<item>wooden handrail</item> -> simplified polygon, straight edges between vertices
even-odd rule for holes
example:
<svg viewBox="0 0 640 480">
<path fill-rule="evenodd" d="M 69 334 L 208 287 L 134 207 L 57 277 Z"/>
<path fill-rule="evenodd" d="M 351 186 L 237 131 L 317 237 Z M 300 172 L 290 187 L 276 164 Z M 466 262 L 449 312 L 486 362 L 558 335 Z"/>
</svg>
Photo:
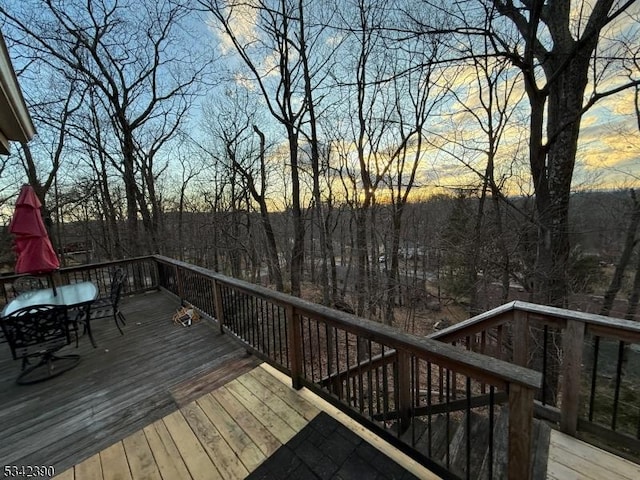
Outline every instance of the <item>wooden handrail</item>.
<svg viewBox="0 0 640 480">
<path fill-rule="evenodd" d="M 474 333 L 478 333 L 492 326 L 509 322 L 512 318 L 512 314 L 516 311 L 528 313 L 531 320 L 562 320 L 564 326 L 567 320 L 579 321 L 585 324 L 588 330 L 602 332 L 603 336 L 611 336 L 615 338 L 624 337 L 625 341 L 640 342 L 640 326 L 638 322 L 589 313 L 519 301 L 513 301 L 488 311 L 429 335 L 427 337 L 446 342 L 456 341 Z"/>
<path fill-rule="evenodd" d="M 431 361 L 462 374 L 468 375 L 504 388 L 508 384 L 516 384 L 536 390 L 541 385 L 541 373 L 474 352 L 464 352 L 453 346 L 427 338 L 422 338 L 399 331 L 392 327 L 313 303 L 300 298 L 213 272 L 208 269 L 158 255 L 153 255 L 158 262 L 191 270 L 214 279 L 221 284 L 232 287 L 242 292 L 266 299 L 285 308 L 292 308 L 296 314 L 316 319 L 320 319 L 363 338 L 384 343 L 397 350 L 403 350 L 420 358 Z"/>
</svg>

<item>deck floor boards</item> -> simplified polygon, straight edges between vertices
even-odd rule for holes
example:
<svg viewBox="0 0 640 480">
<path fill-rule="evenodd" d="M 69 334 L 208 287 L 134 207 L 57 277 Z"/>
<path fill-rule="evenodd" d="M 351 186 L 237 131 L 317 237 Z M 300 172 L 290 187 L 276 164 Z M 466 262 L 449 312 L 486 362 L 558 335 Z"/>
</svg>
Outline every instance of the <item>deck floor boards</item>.
<svg viewBox="0 0 640 480">
<path fill-rule="evenodd" d="M 327 404 L 322 408 L 313 405 L 313 397 L 305 397 L 288 387 L 273 369 L 263 364 L 195 400 L 100 452 L 98 459 L 94 456 L 60 474 L 55 480 L 80 480 L 86 477 L 104 480 L 108 478 L 181 480 L 244 479 L 266 462 L 274 454 L 283 453 L 281 447 L 302 430 L 323 410 L 329 409 L 335 415 L 342 415 Z M 434 475 L 406 458 L 417 476 L 408 474 L 402 478 L 414 478 L 437 479 Z M 394 475 L 384 475 L 379 478 L 401 478 Z M 397 471 L 403 471 L 404 466 L 396 465 Z M 382 459 L 383 455 L 375 453 L 375 458 Z M 338 468 L 330 462 L 327 467 Z"/>
<path fill-rule="evenodd" d="M 0 424 L 3 430 L 0 453 L 4 465 L 52 465 L 60 472 L 94 455 L 120 440 L 178 409 L 181 404 L 173 397 L 182 385 L 188 385 L 191 379 L 207 375 L 215 377 L 216 368 L 224 369 L 227 380 L 251 367 L 251 361 L 247 360 L 245 350 L 228 336 L 220 334 L 215 326 L 205 321 L 186 327 L 175 326 L 171 318 L 180 303 L 173 297 L 161 291 L 123 299 L 122 310 L 126 317 L 125 335 L 120 335 L 112 320 L 104 318 L 91 324 L 98 348 L 94 349 L 86 336 L 81 336 L 77 350 L 74 342 L 60 352 L 78 353 L 82 358 L 78 367 L 51 380 L 28 386 L 17 386 L 15 381 L 20 369 L 20 361 L 13 361 L 7 344 L 0 344 Z M 97 478 L 110 478 L 114 465 L 108 465 Z M 196 386 L 200 393 L 215 388 L 214 384 Z"/>
<path fill-rule="evenodd" d="M 634 480 L 640 478 L 640 466 L 575 438 L 554 430 L 552 430 L 550 438 L 549 455 L 547 470 L 547 480 L 566 480 L 570 479 L 591 480 L 605 479 L 610 480 Z"/>
<path fill-rule="evenodd" d="M 175 298 L 162 291 L 126 298 L 122 308 L 128 321 L 122 337 L 111 320 L 101 320 L 92 325 L 98 348 L 94 350 L 87 337 L 81 337 L 77 350 L 74 343 L 64 350 L 81 355 L 80 366 L 56 378 L 31 386 L 15 385 L 21 362 L 12 360 L 8 346 L 0 344 L 0 424 L 2 428 L 0 455 L 3 465 L 53 465 L 58 475 L 55 480 L 160 479 L 183 479 L 244 478 L 265 462 L 323 410 L 420 478 L 437 478 L 432 473 L 387 445 L 378 437 L 305 389 L 296 392 L 281 373 L 251 357 L 231 336 L 221 335 L 216 326 L 204 321 L 187 328 L 175 326 L 170 317 L 179 305 Z M 640 478 L 640 467 L 571 437 L 552 431 L 547 471 L 547 479 L 594 478 L 618 478 L 624 480 Z"/>
</svg>

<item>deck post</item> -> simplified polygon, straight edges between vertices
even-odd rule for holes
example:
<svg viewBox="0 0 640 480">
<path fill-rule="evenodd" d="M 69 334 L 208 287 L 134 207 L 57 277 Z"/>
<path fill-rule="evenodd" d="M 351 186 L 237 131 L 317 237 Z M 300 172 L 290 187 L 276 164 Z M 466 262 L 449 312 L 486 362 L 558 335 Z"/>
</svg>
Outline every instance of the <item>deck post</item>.
<svg viewBox="0 0 640 480">
<path fill-rule="evenodd" d="M 410 427 L 411 415 L 411 357 L 406 351 L 400 350 L 397 352 L 398 386 L 398 410 L 400 426 L 400 431 L 403 432 Z"/>
<path fill-rule="evenodd" d="M 572 436 L 576 435 L 578 417 L 581 370 L 583 345 L 584 341 L 585 323 L 575 320 L 567 320 L 566 328 L 563 337 L 563 363 L 561 391 L 562 395 L 560 428 L 562 432 Z"/>
<path fill-rule="evenodd" d="M 216 318 L 218 321 L 220 333 L 224 333 L 224 328 L 223 330 L 224 322 L 224 315 L 223 306 L 221 285 L 217 280 L 213 280 L 214 299 L 214 303 L 216 314 Z"/>
<path fill-rule="evenodd" d="M 288 336 L 288 351 L 292 382 L 292 387 L 297 390 L 302 388 L 302 340 L 300 316 L 294 309 L 293 305 L 286 305 L 286 313 Z"/>
<path fill-rule="evenodd" d="M 531 480 L 531 451 L 532 437 L 534 390 L 520 385 L 511 383 L 509 386 L 509 420 L 508 443 L 508 479 L 513 480 L 518 479 L 527 480 Z"/>
<path fill-rule="evenodd" d="M 528 312 L 517 310 L 513 311 L 513 324 L 514 326 L 512 335 L 513 351 L 513 362 L 518 365 L 525 367 L 528 367 L 529 347 L 529 317 Z"/>
<path fill-rule="evenodd" d="M 184 296 L 183 295 L 183 285 L 181 271 L 180 267 L 176 265 L 175 267 L 176 273 L 176 282 L 177 294 L 180 299 L 183 300 Z"/>
</svg>

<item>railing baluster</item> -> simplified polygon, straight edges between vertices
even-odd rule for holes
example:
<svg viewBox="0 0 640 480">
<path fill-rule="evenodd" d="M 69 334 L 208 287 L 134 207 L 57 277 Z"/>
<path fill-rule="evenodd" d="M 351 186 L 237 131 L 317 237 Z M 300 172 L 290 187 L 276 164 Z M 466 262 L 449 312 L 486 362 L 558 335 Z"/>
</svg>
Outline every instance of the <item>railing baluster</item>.
<svg viewBox="0 0 640 480">
<path fill-rule="evenodd" d="M 432 441 L 433 437 L 432 424 L 432 416 L 431 409 L 432 401 L 431 397 L 432 383 L 432 363 L 428 361 L 427 364 L 427 410 L 429 413 L 427 417 L 427 430 L 428 434 L 427 441 L 427 456 L 430 457 L 432 456 Z"/>
<path fill-rule="evenodd" d="M 341 371 L 340 367 L 339 346 L 339 336 L 337 327 L 334 332 L 335 353 L 336 365 L 336 380 L 334 384 L 338 390 L 337 394 L 339 399 L 342 400 L 343 392 L 342 383 L 339 376 Z"/>
<path fill-rule="evenodd" d="M 357 400 L 359 411 L 361 414 L 364 412 L 363 393 L 363 386 L 362 382 L 363 378 L 362 373 L 362 367 L 361 369 L 362 362 L 360 358 L 360 353 L 361 337 L 357 336 L 356 339 L 356 348 L 358 352 L 357 371 L 358 372 L 357 377 L 357 382 L 358 388 L 357 390 L 358 400 Z"/>
<path fill-rule="evenodd" d="M 369 338 L 368 342 L 369 360 L 367 371 L 367 384 L 368 400 L 369 416 L 370 418 L 374 415 L 373 408 L 373 402 L 374 390 L 372 386 L 372 361 L 373 353 L 372 342 Z"/>
<path fill-rule="evenodd" d="M 250 315 L 250 308 L 251 298 L 247 295 L 243 293 L 242 296 L 242 321 L 243 337 L 246 343 L 250 345 L 252 344 L 251 339 L 251 331 L 249 315 Z"/>
<path fill-rule="evenodd" d="M 296 312 L 292 306 L 287 306 L 286 310 L 287 324 L 287 328 L 284 334 L 288 331 L 292 332 L 288 336 L 288 361 L 292 379 L 292 386 L 298 391 L 302 386 L 302 369 L 303 359 L 301 351 L 302 349 L 302 332 L 300 315 Z"/>
<path fill-rule="evenodd" d="M 306 317 L 307 323 L 307 327 L 309 342 L 309 357 L 303 352 L 303 359 L 309 358 L 311 366 L 311 381 L 315 380 L 314 356 L 313 343 L 312 335 L 311 320 L 309 317 Z M 303 364 L 306 365 L 307 361 L 304 361 Z M 303 339 L 304 337 L 304 331 L 303 333 Z M 305 375 L 306 377 L 306 372 Z"/>
<path fill-rule="evenodd" d="M 350 350 L 349 339 L 348 337 L 349 333 L 344 329 L 345 339 L 346 363 L 346 371 L 348 372 L 350 368 L 351 364 L 350 359 L 350 354 L 349 356 Z M 350 380 L 349 375 L 346 378 L 346 392 L 347 404 L 351 405 L 352 398 Z"/>
<path fill-rule="evenodd" d="M 419 400 L 419 368 L 418 359 L 412 356 L 411 359 L 411 366 L 410 373 L 411 379 L 413 379 L 411 391 L 410 406 L 410 415 L 409 413 L 411 432 L 411 445 L 415 447 L 416 441 L 416 423 L 415 419 L 416 417 L 415 413 Z"/>
<path fill-rule="evenodd" d="M 470 480 L 471 466 L 471 379 L 468 375 L 466 378 L 466 425 L 465 424 L 466 432 L 466 440 L 465 444 L 466 450 L 466 478 Z"/>
<path fill-rule="evenodd" d="M 256 310 L 255 305 L 256 301 L 255 297 L 247 295 L 246 309 L 247 309 L 245 320 L 247 324 L 247 328 L 249 340 L 249 344 L 255 348 L 257 344 L 255 337 L 255 326 L 256 328 L 255 314 Z"/>
<path fill-rule="evenodd" d="M 317 320 L 315 320 L 316 332 L 318 351 L 317 359 L 318 363 L 318 376 L 317 381 L 320 381 L 322 377 L 322 358 L 327 356 L 322 354 L 322 345 L 320 333 L 320 322 Z M 316 381 L 315 377 L 312 381 Z"/>
<path fill-rule="evenodd" d="M 268 345 L 268 341 L 265 332 L 265 313 L 266 301 L 261 299 L 260 304 L 260 347 L 262 352 L 269 356 Z"/>
<path fill-rule="evenodd" d="M 450 467 L 450 442 L 451 438 L 450 425 L 450 417 L 451 413 L 450 406 L 450 372 L 447 368 L 446 373 L 446 390 L 445 394 L 446 402 L 446 435 L 445 439 L 446 449 L 445 457 L 446 459 L 445 463 L 448 470 Z"/>
<path fill-rule="evenodd" d="M 304 331 L 304 324 L 303 322 L 301 333 L 301 342 L 302 366 L 303 374 L 304 378 L 309 378 L 307 370 L 307 363 L 306 359 L 311 358 L 310 366 L 311 370 L 311 378 L 313 382 L 313 363 L 312 342 L 310 336 L 308 341 L 309 343 L 309 354 L 307 350 Z M 310 320 L 307 316 L 307 327 L 308 329 Z"/>
<path fill-rule="evenodd" d="M 594 342 L 593 362 L 590 395 L 588 417 L 590 422 L 593 421 L 596 387 L 599 350 L 600 337 L 595 335 Z"/>
<path fill-rule="evenodd" d="M 295 331 L 289 332 L 287 317 L 287 312 L 285 309 L 285 324 L 283 329 L 283 326 L 281 317 L 282 307 L 278 306 L 279 316 L 278 314 L 279 328 L 280 362 L 284 357 L 284 362 L 287 368 L 292 368 L 291 361 L 289 351 L 290 343 L 290 337 L 296 333 Z M 284 330 L 284 343 L 282 340 L 282 330 Z"/>
<path fill-rule="evenodd" d="M 275 361 L 279 361 L 281 365 L 281 358 L 278 357 L 280 350 L 280 345 L 279 341 L 280 337 L 280 329 L 279 325 L 280 321 L 279 319 L 280 311 L 280 307 L 272 303 L 271 306 L 271 316 L 270 320 L 271 336 L 271 351 L 272 349 L 271 357 Z"/>
<path fill-rule="evenodd" d="M 331 367 L 332 369 L 331 360 L 332 356 L 330 352 L 331 347 L 330 342 L 329 326 L 327 322 L 323 322 L 325 333 L 325 349 L 327 353 L 326 370 L 326 377 L 330 379 L 331 373 Z"/>
<path fill-rule="evenodd" d="M 383 400 L 383 412 L 384 428 L 387 429 L 387 422 L 389 410 L 388 395 L 389 395 L 388 380 L 389 375 L 388 374 L 388 369 L 386 361 L 382 366 L 383 373 L 382 376 Z M 384 344 L 382 347 L 382 354 L 384 357 L 385 349 Z"/>
<path fill-rule="evenodd" d="M 488 452 L 488 477 L 490 480 L 493 479 L 493 470 L 494 448 L 494 428 L 495 416 L 494 412 L 495 406 L 495 387 L 491 385 L 489 388 L 489 429 Z"/>
<path fill-rule="evenodd" d="M 619 342 L 617 363 L 616 372 L 616 380 L 615 384 L 614 397 L 612 417 L 611 429 L 616 432 L 617 422 L 617 418 L 619 399 L 621 381 L 622 373 L 623 375 L 622 367 L 624 359 L 624 341 Z"/>
<path fill-rule="evenodd" d="M 484 355 L 486 352 L 486 337 L 487 333 L 484 329 L 480 334 L 480 353 Z M 486 383 L 482 381 L 481 386 L 481 393 L 484 394 L 486 393 Z"/>
<path fill-rule="evenodd" d="M 542 374 L 543 378 L 542 393 L 542 404 L 546 406 L 546 401 L 548 389 L 547 362 L 547 357 L 548 349 L 547 345 L 548 341 L 548 325 L 545 323 L 543 331 L 543 339 Z"/>
</svg>

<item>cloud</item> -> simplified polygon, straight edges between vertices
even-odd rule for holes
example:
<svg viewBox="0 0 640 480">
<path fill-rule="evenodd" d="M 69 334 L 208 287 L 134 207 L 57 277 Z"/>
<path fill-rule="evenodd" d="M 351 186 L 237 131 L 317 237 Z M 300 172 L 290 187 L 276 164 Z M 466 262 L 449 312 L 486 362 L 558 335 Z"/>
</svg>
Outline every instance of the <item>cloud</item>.
<svg viewBox="0 0 640 480">
<path fill-rule="evenodd" d="M 235 37 L 241 45 L 246 45 L 254 43 L 258 38 L 256 26 L 258 19 L 259 5 L 257 1 L 253 0 L 240 1 L 234 0 L 228 0 L 222 10 L 222 15 L 228 20 L 228 24 Z M 228 54 L 233 52 L 235 48 L 231 39 L 217 19 L 212 18 L 209 23 L 210 26 L 219 39 L 219 48 L 223 54 Z"/>
<path fill-rule="evenodd" d="M 629 115 L 613 115 L 612 112 L 626 111 L 624 104 L 629 102 L 622 94 L 617 102 L 610 105 L 611 109 L 600 109 L 591 113 L 582 126 L 578 153 L 576 161 L 576 179 L 575 184 L 597 175 L 600 188 L 615 188 L 622 184 L 637 184 L 640 177 L 640 133 L 637 128 L 634 117 Z"/>
</svg>

